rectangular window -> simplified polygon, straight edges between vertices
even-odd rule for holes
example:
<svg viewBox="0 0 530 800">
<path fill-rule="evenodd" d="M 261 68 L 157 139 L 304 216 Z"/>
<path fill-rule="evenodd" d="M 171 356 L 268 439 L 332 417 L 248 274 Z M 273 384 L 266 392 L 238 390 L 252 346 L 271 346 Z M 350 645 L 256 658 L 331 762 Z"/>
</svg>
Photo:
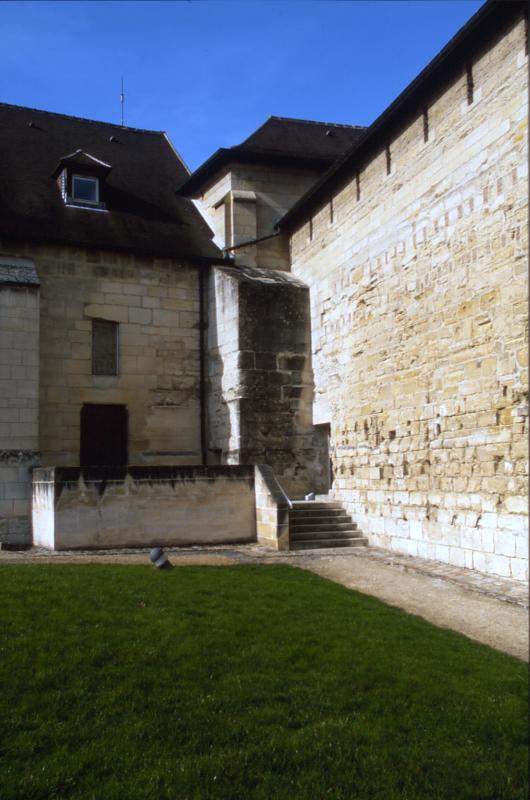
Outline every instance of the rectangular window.
<svg viewBox="0 0 530 800">
<path fill-rule="evenodd" d="M 386 145 L 386 171 L 387 175 L 391 175 L 391 154 L 390 145 Z"/>
<path fill-rule="evenodd" d="M 333 196 L 331 196 L 330 199 L 329 206 L 330 220 L 330 224 L 334 224 L 334 211 Z"/>
<path fill-rule="evenodd" d="M 113 376 L 118 374 L 118 323 L 111 321 L 96 319 L 92 319 L 92 375 L 109 375 Z"/>
<path fill-rule="evenodd" d="M 313 239 L 313 217 L 310 217 L 309 222 L 309 240 L 312 241 Z"/>
<path fill-rule="evenodd" d="M 99 202 L 99 182 L 97 178 L 74 175 L 72 177 L 72 200 L 97 205 Z"/>
<path fill-rule="evenodd" d="M 356 201 L 360 201 L 361 196 L 360 179 L 360 174 L 358 171 L 356 174 Z"/>
</svg>

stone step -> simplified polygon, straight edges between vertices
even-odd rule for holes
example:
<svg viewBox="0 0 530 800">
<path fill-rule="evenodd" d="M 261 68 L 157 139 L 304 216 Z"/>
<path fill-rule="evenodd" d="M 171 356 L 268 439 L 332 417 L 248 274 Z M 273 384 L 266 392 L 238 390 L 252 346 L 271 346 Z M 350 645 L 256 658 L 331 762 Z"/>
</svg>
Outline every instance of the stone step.
<svg viewBox="0 0 530 800">
<path fill-rule="evenodd" d="M 327 537 L 336 538 L 355 538 L 363 535 L 354 527 L 351 526 L 347 529 L 339 529 L 337 530 L 329 528 L 317 530 L 312 530 L 291 532 L 291 541 L 302 541 L 308 539 L 318 539 Z"/>
<path fill-rule="evenodd" d="M 330 511 L 323 510 L 317 511 L 305 511 L 290 512 L 290 518 L 297 522 L 305 523 L 307 521 L 313 521 L 317 522 L 323 519 L 328 519 L 341 520 L 344 518 L 351 519 L 350 515 L 343 511 L 334 510 Z"/>
<path fill-rule="evenodd" d="M 343 516 L 345 513 L 343 509 L 327 508 L 316 508 L 312 509 L 298 509 L 290 511 L 290 516 L 294 518 L 311 517 Z"/>
<path fill-rule="evenodd" d="M 309 531 L 334 530 L 332 531 L 349 530 L 357 530 L 357 524 L 352 522 L 349 518 L 338 521 L 333 518 L 326 517 L 318 520 L 319 521 L 303 522 L 295 521 L 291 523 L 290 528 L 291 532 L 294 533 Z"/>
<path fill-rule="evenodd" d="M 343 538 L 329 538 L 309 540 L 299 541 L 297 540 L 291 543 L 292 550 L 301 550 L 335 548 L 339 547 L 343 548 L 352 547 L 366 546 L 368 540 L 364 537 L 347 537 Z"/>
<path fill-rule="evenodd" d="M 341 505 L 338 503 L 327 502 L 317 501 L 292 501 L 292 509 L 298 511 L 296 510 L 311 509 L 332 509 L 343 510 Z"/>
</svg>

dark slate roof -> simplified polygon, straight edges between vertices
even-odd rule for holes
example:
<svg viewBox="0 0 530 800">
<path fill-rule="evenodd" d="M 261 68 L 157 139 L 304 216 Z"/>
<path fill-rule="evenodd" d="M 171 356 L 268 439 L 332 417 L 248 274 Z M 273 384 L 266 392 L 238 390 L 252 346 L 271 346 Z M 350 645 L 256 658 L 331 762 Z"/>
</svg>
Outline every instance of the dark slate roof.
<svg viewBox="0 0 530 800">
<path fill-rule="evenodd" d="M 241 152 L 249 151 L 254 152 L 276 152 L 295 157 L 322 159 L 333 161 L 347 150 L 362 134 L 365 127 L 272 116 L 236 148 Z"/>
<path fill-rule="evenodd" d="M 416 116 L 449 86 L 469 62 L 487 47 L 492 40 L 499 38 L 508 26 L 528 12 L 528 4 L 523 0 L 488 0 L 457 33 L 441 51 L 359 138 L 293 206 L 279 221 L 276 229 L 287 231 L 301 224 L 327 200 L 332 192 L 344 186 L 351 177 L 376 155 Z"/>
<path fill-rule="evenodd" d="M 0 238 L 56 243 L 126 251 L 149 255 L 223 261 L 222 254 L 212 241 L 212 233 L 191 201 L 177 195 L 175 189 L 189 173 L 164 133 L 143 130 L 0 103 Z M 108 213 L 65 206 L 53 174 L 62 159 L 71 156 L 79 150 L 110 166 L 105 197 Z"/>
<path fill-rule="evenodd" d="M 30 259 L 10 258 L 1 257 L 0 260 L 0 285 L 17 286 L 39 286 L 40 282 L 38 278 L 34 262 Z"/>
<path fill-rule="evenodd" d="M 327 168 L 362 136 L 365 127 L 271 116 L 252 134 L 240 144 L 229 148 L 220 148 L 189 177 L 182 184 L 178 192 L 184 196 L 193 196 L 197 194 L 206 181 L 220 169 L 231 162 L 284 164 L 289 165 L 307 165 L 321 170 Z"/>
</svg>

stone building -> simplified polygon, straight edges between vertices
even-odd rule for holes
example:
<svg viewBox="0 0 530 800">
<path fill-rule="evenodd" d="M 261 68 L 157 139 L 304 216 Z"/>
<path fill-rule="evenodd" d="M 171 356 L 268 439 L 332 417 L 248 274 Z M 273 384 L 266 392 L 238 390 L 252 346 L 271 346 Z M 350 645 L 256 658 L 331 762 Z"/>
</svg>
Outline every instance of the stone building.
<svg viewBox="0 0 530 800">
<path fill-rule="evenodd" d="M 164 135 L 9 106 L 0 106 L 0 155 L 4 179 L 0 186 L 0 479 L 0 538 L 29 539 L 30 472 L 33 468 L 33 538 L 48 546 L 100 546 L 110 543 L 258 540 L 280 548 L 293 544 L 293 500 L 313 491 L 325 495 L 371 544 L 521 580 L 527 579 L 528 551 L 527 526 L 527 289 L 528 269 L 527 110 L 528 34 L 525 3 L 488 2 L 369 128 L 271 117 L 241 145 L 219 150 L 191 175 Z"/>
<path fill-rule="evenodd" d="M 127 128 L 7 105 L 0 105 L 0 275 L 0 331 L 1 397 L 0 404 L 1 536 L 16 540 L 29 534 L 28 504 L 30 491 L 27 470 L 32 466 L 201 464 L 200 363 L 200 285 L 205 264 L 224 263 L 222 252 L 211 242 L 211 233 L 192 203 L 175 195 L 173 188 L 188 175 L 188 171 L 164 134 Z"/>
</svg>

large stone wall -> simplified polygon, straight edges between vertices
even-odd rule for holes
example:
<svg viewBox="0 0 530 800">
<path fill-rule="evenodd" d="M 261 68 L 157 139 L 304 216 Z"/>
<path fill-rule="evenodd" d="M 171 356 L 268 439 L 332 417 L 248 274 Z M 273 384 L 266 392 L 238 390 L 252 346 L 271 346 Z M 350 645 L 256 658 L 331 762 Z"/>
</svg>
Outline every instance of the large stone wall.
<svg viewBox="0 0 530 800">
<path fill-rule="evenodd" d="M 83 403 L 113 403 L 126 405 L 128 410 L 129 464 L 195 464 L 201 462 L 199 392 L 200 357 L 198 269 L 188 264 L 116 253 L 47 246 L 19 246 L 11 244 L 8 251 L 33 258 L 41 283 L 40 322 L 40 445 L 43 465 L 79 465 L 80 414 Z M 119 322 L 119 374 L 115 376 L 92 375 L 91 327 L 93 317 Z"/>
<path fill-rule="evenodd" d="M 224 463 L 260 463 L 269 465 L 292 498 L 301 496 L 313 487 L 314 454 L 311 412 L 312 382 L 308 291 L 304 284 L 285 273 L 246 267 L 218 267 L 213 270 L 210 286 L 208 324 L 208 367 L 209 449 L 211 458 L 215 457 Z"/>
<path fill-rule="evenodd" d="M 60 468 L 34 469 L 32 515 L 34 544 L 55 550 L 123 547 L 174 546 L 250 541 L 256 539 L 256 519 L 254 489 L 254 468 L 245 466 L 209 467 L 131 467 L 125 470 Z"/>
<path fill-rule="evenodd" d="M 39 286 L 9 285 L 0 283 L 0 541 L 18 545 L 29 543 L 30 537 L 29 513 L 30 495 L 30 468 L 38 462 L 38 390 L 39 324 Z"/>
<path fill-rule="evenodd" d="M 292 272 L 310 286 L 315 384 L 314 422 L 330 423 L 335 478 L 334 492 L 374 544 L 520 580 L 527 577 L 527 425 L 527 233 L 527 70 L 524 24 L 521 20 L 473 62 L 474 100 L 468 105 L 464 74 L 428 105 L 429 139 L 424 141 L 422 108 L 391 143 L 391 174 L 387 175 L 385 151 L 361 167 L 359 186 L 354 178 L 333 198 L 333 222 L 326 206 L 292 235 Z"/>
</svg>

